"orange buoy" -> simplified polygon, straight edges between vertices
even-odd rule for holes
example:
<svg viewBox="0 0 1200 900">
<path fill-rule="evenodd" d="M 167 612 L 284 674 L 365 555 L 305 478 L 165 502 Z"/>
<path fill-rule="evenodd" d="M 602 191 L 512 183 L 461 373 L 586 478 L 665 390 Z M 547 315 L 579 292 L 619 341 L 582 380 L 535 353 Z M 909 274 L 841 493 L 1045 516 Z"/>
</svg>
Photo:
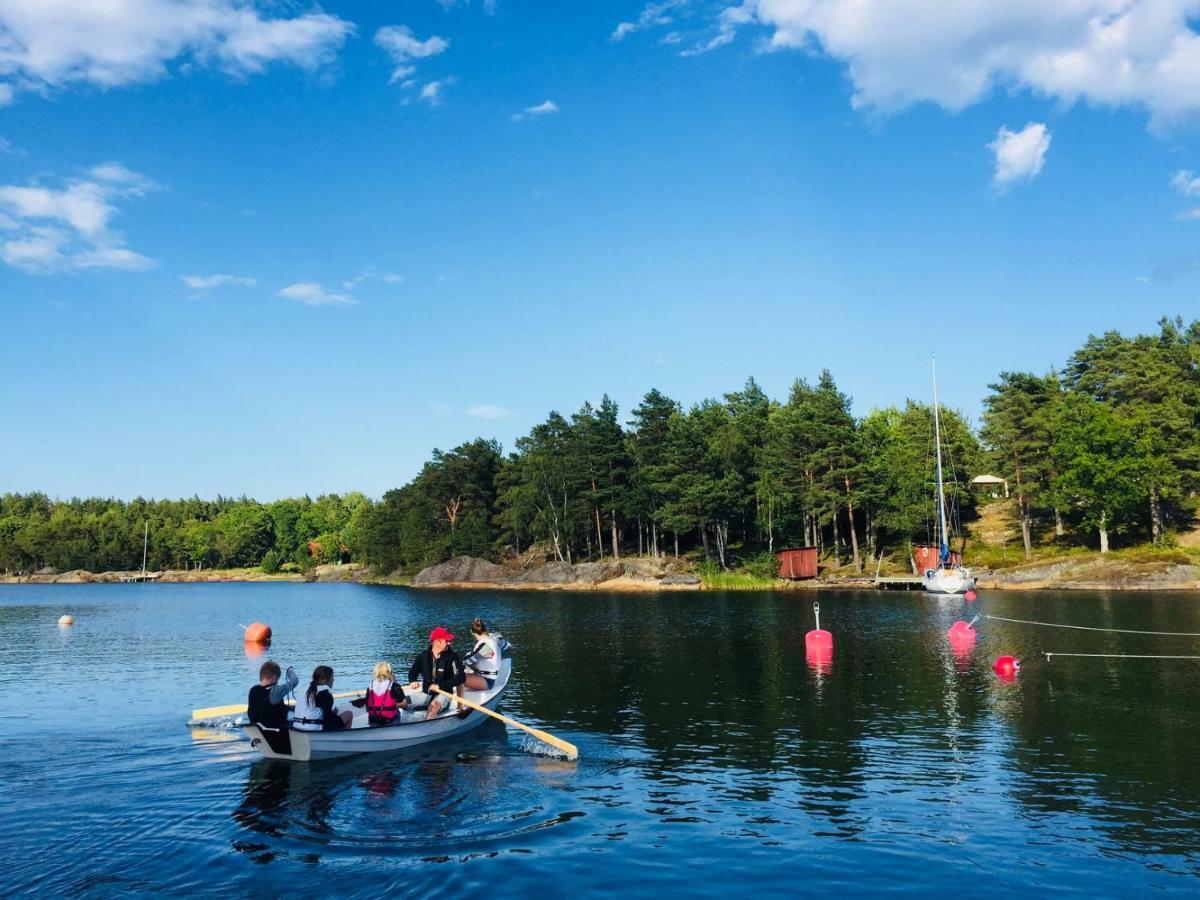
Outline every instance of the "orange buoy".
<svg viewBox="0 0 1200 900">
<path fill-rule="evenodd" d="M 245 628 L 244 639 L 247 644 L 269 644 L 272 637 L 272 630 L 268 625 L 255 621 Z"/>
<path fill-rule="evenodd" d="M 73 615 L 65 614 L 60 616 L 57 623 L 61 626 L 72 626 L 74 623 Z"/>
</svg>

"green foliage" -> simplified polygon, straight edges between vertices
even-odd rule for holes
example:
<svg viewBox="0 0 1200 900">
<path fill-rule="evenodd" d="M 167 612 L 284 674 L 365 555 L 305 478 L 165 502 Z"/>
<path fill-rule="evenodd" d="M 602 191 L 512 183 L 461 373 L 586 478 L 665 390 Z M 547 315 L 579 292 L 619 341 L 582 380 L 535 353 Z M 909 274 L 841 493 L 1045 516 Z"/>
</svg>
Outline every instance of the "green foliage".
<svg viewBox="0 0 1200 900">
<path fill-rule="evenodd" d="M 262 571 L 267 574 L 274 574 L 279 572 L 285 559 L 283 555 L 277 549 L 271 549 L 266 552 L 263 557 L 261 563 Z"/>
<path fill-rule="evenodd" d="M 758 578 L 774 580 L 779 577 L 781 565 L 778 557 L 773 553 L 761 553 L 745 561 L 742 567 L 745 572 Z"/>
<path fill-rule="evenodd" d="M 608 396 L 567 416 L 552 411 L 504 456 L 498 443 L 481 438 L 433 455 L 414 479 L 373 503 L 360 493 L 282 499 L 265 505 L 246 498 L 178 501 L 54 500 L 37 494 L 0 496 L 0 569 L 23 571 L 41 568 L 140 569 L 143 530 L 149 522 L 148 567 L 220 566 L 311 567 L 348 553 L 384 572 L 410 572 L 459 554 L 485 557 L 546 546 L 555 558 L 573 562 L 631 553 L 693 553 L 706 559 L 708 578 L 716 579 L 733 564 L 732 545 L 747 563 L 742 578 L 772 578 L 775 548 L 813 544 L 836 565 L 889 551 L 906 558 L 910 544 L 933 539 L 934 426 L 931 406 L 911 401 L 854 417 L 850 400 L 826 370 L 814 382 L 798 379 L 782 404 L 770 398 L 751 377 L 740 389 L 685 409 L 657 390 L 648 391 L 623 428 L 617 406 Z M 962 415 L 943 408 L 941 431 L 952 506 L 970 517 L 974 500 L 961 486 L 983 471 L 1003 475 L 1014 489 L 1031 548 L 1031 524 L 1052 514 L 1073 528 L 1170 542 L 1170 533 L 1191 523 L 1200 491 L 1200 322 L 1163 319 L 1157 334 L 1127 337 L 1114 332 L 1091 338 L 1070 359 L 1062 376 L 1001 372 L 986 400 L 981 444 Z"/>
<path fill-rule="evenodd" d="M 146 563 L 149 570 L 254 566 L 266 561 L 267 554 L 274 550 L 280 565 L 321 531 L 309 533 L 316 523 L 332 524 L 332 529 L 322 533 L 337 535 L 336 545 L 349 544 L 357 558 L 361 558 L 361 544 L 357 530 L 371 505 L 364 495 L 352 493 L 345 496 L 327 495 L 314 502 L 307 498 L 294 498 L 263 505 L 247 498 L 190 499 L 165 501 L 98 499 L 52 501 L 40 494 L 0 496 L 0 570 L 27 572 L 50 566 L 58 570 L 85 569 L 93 572 L 138 570 L 142 568 L 143 536 L 148 532 Z"/>
</svg>

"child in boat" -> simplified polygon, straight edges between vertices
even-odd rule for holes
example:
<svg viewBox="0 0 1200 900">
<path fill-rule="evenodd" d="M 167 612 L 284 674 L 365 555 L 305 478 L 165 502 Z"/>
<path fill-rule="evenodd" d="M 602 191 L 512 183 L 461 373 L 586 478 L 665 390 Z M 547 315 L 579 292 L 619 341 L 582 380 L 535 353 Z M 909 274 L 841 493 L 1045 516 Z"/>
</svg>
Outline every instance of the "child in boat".
<svg viewBox="0 0 1200 900">
<path fill-rule="evenodd" d="M 464 659 L 464 665 L 470 670 L 465 676 L 465 687 L 470 690 L 483 691 L 492 689 L 499 674 L 499 669 L 502 657 L 498 639 L 489 633 L 482 619 L 476 617 L 470 627 L 475 643 L 473 650 Z"/>
<path fill-rule="evenodd" d="M 272 660 L 267 660 L 260 668 L 260 682 L 250 689 L 247 702 L 248 717 L 251 722 L 270 728 L 281 729 L 287 727 L 287 708 L 284 702 L 287 695 L 299 684 L 299 680 L 293 668 L 289 666 L 286 681 L 280 684 L 281 670 L 279 664 Z"/>
<path fill-rule="evenodd" d="M 374 667 L 371 683 L 366 693 L 365 704 L 370 725 L 390 725 L 400 720 L 400 711 L 407 708 L 409 703 L 402 686 L 397 684 L 391 663 L 380 661 Z"/>
<path fill-rule="evenodd" d="M 293 717 L 293 725 L 298 730 L 312 731 L 327 730 L 338 730 L 349 727 L 353 719 L 353 712 L 349 710 L 339 710 L 334 701 L 332 690 L 335 675 L 331 667 L 321 665 L 314 669 L 311 682 L 306 692 L 298 698 Z"/>
</svg>

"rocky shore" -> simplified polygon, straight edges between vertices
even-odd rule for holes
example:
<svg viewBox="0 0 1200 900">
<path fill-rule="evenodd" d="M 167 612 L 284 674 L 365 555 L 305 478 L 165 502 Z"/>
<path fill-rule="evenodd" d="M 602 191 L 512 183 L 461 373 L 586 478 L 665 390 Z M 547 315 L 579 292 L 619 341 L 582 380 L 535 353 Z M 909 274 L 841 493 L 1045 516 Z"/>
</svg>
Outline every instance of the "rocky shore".
<svg viewBox="0 0 1200 900">
<path fill-rule="evenodd" d="M 470 588 L 544 590 L 660 591 L 665 590 L 701 590 L 705 586 L 697 575 L 678 570 L 671 562 L 649 559 L 616 560 L 576 564 L 554 561 L 523 570 L 515 570 L 477 558 L 461 556 L 423 570 L 412 579 L 411 586 L 423 588 Z"/>
<path fill-rule="evenodd" d="M 28 574 L 0 576 L 0 584 L 69 584 L 116 583 L 144 581 L 166 583 L 261 582 L 347 582 L 408 585 L 431 589 L 555 590 L 648 592 L 705 590 L 706 584 L 682 560 L 631 559 L 575 564 L 553 561 L 517 568 L 463 555 L 423 570 L 414 577 L 378 576 L 359 564 L 319 566 L 307 573 L 289 572 L 266 574 L 258 569 L 170 570 L 143 574 L 139 571 L 93 573 L 83 570 L 60 572 L 50 569 Z M 1097 555 L 1029 563 L 998 570 L 974 569 L 981 590 L 1100 590 L 1113 591 L 1200 590 L 1200 565 L 1160 560 L 1135 562 L 1125 559 L 1103 558 Z M 747 584 L 752 589 L 806 590 L 819 589 L 872 589 L 871 577 L 827 574 L 818 579 Z"/>
<path fill-rule="evenodd" d="M 983 570 L 975 572 L 979 589 L 1020 590 L 1111 590 L 1115 591 L 1160 590 L 1200 590 L 1200 566 L 1159 561 L 1149 562 L 1134 562 L 1091 557 L 1041 563 L 1029 563 L 1010 569 L 995 571 Z"/>
<path fill-rule="evenodd" d="M 84 570 L 73 570 L 62 572 L 49 568 L 23 575 L 0 575 L 0 584 L 76 584 L 144 582 L 167 583 L 260 582 L 304 582 L 308 581 L 335 582 L 361 582 L 370 580 L 366 567 L 355 564 L 337 565 L 316 566 L 310 573 L 286 572 L 267 574 L 258 569 L 210 569 L 168 570 L 143 573 L 139 571 L 114 571 L 95 573 Z"/>
</svg>

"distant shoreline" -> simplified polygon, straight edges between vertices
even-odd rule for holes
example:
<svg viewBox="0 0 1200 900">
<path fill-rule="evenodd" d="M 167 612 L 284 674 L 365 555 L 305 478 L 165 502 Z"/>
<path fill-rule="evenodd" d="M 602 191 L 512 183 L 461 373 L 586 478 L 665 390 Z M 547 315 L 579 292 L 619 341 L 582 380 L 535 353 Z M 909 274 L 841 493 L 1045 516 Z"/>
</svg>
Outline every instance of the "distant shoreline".
<svg viewBox="0 0 1200 900">
<path fill-rule="evenodd" d="M 632 593 L 723 591 L 745 590 L 799 592 L 823 589 L 874 590 L 871 577 L 837 575 L 799 581 L 747 579 L 744 584 L 724 583 L 714 588 L 695 575 L 647 571 L 647 560 L 616 563 L 553 564 L 531 571 L 510 573 L 487 561 L 460 558 L 425 570 L 415 576 L 377 576 L 362 564 L 322 565 L 308 573 L 286 572 L 267 574 L 258 569 L 172 570 L 146 573 L 144 582 L 172 584 L 207 583 L 355 583 L 386 586 L 404 586 L 422 590 L 562 591 Z M 977 569 L 979 590 L 1067 591 L 1088 590 L 1131 592 L 1200 590 L 1200 566 L 1177 563 L 1137 563 L 1085 557 L 1032 563 L 998 571 Z M 97 573 L 75 570 L 67 572 L 0 576 L 0 585 L 63 585 L 143 582 L 141 572 L 113 572 Z"/>
</svg>

